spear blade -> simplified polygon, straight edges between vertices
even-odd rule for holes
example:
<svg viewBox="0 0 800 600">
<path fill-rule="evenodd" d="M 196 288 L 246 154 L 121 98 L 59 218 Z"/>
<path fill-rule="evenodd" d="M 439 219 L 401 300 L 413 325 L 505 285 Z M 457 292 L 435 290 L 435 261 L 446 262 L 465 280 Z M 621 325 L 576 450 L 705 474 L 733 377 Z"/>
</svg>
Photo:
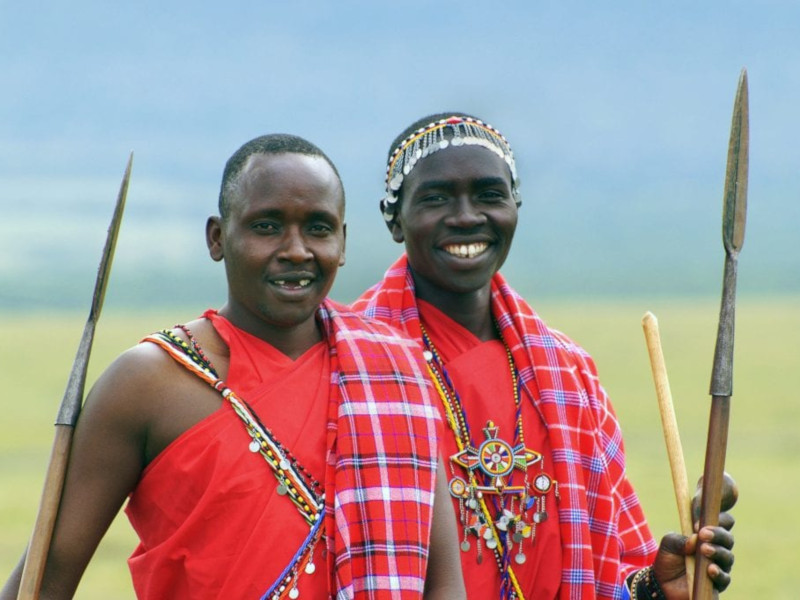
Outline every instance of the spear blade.
<svg viewBox="0 0 800 600">
<path fill-rule="evenodd" d="M 735 99 L 728 153 L 723 208 L 723 243 L 727 253 L 738 253 L 743 245 L 745 229 L 749 156 L 749 111 L 747 73 L 744 68 L 740 76 Z"/>
<path fill-rule="evenodd" d="M 56 420 L 56 429 L 36 520 L 28 547 L 18 590 L 17 600 L 34 600 L 38 598 L 57 514 L 60 503 L 72 439 L 72 434 L 80 412 L 94 333 L 102 307 L 127 194 L 133 157 L 131 152 L 126 166 L 99 267 L 89 314 L 80 342 Z"/>
<path fill-rule="evenodd" d="M 75 426 L 80 411 L 85 385 L 86 376 L 95 329 L 104 301 L 105 293 L 127 195 L 132 165 L 133 155 L 131 151 L 122 180 L 100 263 L 88 318 L 83 333 L 61 405 L 56 420 L 56 425 Z"/>
<path fill-rule="evenodd" d="M 725 256 L 723 287 L 718 330 L 712 373 L 710 392 L 712 396 L 732 396 L 736 277 L 738 254 L 743 245 L 746 219 L 749 154 L 749 120 L 747 72 L 743 69 L 739 79 L 733 113 L 724 191 L 722 233 Z"/>
<path fill-rule="evenodd" d="M 732 389 L 735 312 L 735 299 L 738 255 L 744 241 L 747 195 L 749 148 L 749 120 L 747 74 L 743 68 L 739 80 L 733 114 L 723 201 L 723 243 L 725 254 L 722 297 L 717 338 L 711 380 L 710 393 L 712 397 L 703 480 L 700 526 L 718 525 L 721 501 Z M 696 574 L 692 599 L 697 600 L 711 600 L 713 596 L 713 584 L 706 574 L 711 561 L 700 552 L 699 545 L 696 555 Z"/>
</svg>

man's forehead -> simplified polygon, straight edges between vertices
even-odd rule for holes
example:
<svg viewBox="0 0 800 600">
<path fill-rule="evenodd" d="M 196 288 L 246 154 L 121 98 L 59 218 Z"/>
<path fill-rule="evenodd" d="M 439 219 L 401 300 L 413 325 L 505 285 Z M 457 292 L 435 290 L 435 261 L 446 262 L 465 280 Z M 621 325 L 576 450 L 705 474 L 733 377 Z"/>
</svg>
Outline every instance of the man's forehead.
<svg viewBox="0 0 800 600">
<path fill-rule="evenodd" d="M 311 168 L 317 168 L 322 167 L 321 163 L 332 172 L 332 170 L 325 159 L 319 156 L 292 152 L 285 152 L 273 153 L 261 152 L 250 155 L 242 169 L 241 175 L 251 175 L 260 171 L 279 171 L 288 167 L 292 168 L 305 166 Z"/>
<path fill-rule="evenodd" d="M 240 172 L 237 184 L 239 188 L 238 199 L 234 204 L 246 204 L 260 196 L 283 195 L 284 192 L 308 199 L 318 199 L 321 207 L 326 205 L 343 215 L 344 211 L 343 189 L 337 175 L 325 158 L 314 155 L 288 152 L 284 153 L 261 153 L 251 155 Z"/>
<path fill-rule="evenodd" d="M 507 164 L 492 152 L 479 146 L 461 146 L 448 148 L 427 157 L 418 162 L 416 168 L 407 175 L 405 185 L 427 185 L 437 182 L 444 183 L 448 180 L 459 180 L 468 179 L 476 181 L 481 180 L 489 183 L 493 180 L 502 180 L 512 186 L 512 174 Z"/>
<path fill-rule="evenodd" d="M 314 183 L 320 186 L 328 186 L 341 187 L 338 177 L 333 169 L 323 157 L 298 153 L 266 153 L 254 154 L 249 157 L 240 174 L 240 183 L 250 183 L 284 185 L 307 182 Z"/>
</svg>

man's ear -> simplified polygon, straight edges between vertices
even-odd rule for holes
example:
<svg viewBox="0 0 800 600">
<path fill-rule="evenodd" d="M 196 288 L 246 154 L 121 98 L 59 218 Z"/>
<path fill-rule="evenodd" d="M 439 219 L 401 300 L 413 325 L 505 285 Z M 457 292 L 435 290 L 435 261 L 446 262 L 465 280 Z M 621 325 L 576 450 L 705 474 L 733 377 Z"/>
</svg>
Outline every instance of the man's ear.
<svg viewBox="0 0 800 600">
<path fill-rule="evenodd" d="M 396 214 L 394 219 L 389 225 L 393 240 L 398 243 L 403 243 L 405 238 L 400 221 L 399 214 Z"/>
<path fill-rule="evenodd" d="M 206 241 L 210 256 L 214 261 L 219 262 L 224 258 L 223 247 L 223 225 L 220 217 L 213 216 L 208 218 L 206 225 Z"/>
<path fill-rule="evenodd" d="M 346 222 L 343 226 L 343 240 L 341 252 L 339 262 L 339 268 L 345 265 L 346 236 L 347 232 L 347 227 Z"/>
</svg>

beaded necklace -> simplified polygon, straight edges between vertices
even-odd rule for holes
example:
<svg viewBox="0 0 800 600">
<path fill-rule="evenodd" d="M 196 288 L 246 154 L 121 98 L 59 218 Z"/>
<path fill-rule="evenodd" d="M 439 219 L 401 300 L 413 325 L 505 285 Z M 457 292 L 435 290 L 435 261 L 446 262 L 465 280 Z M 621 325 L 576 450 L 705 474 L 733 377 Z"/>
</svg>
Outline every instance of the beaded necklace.
<svg viewBox="0 0 800 600">
<path fill-rule="evenodd" d="M 251 439 L 248 450 L 262 455 L 278 481 L 277 493 L 290 499 L 311 529 L 297 552 L 278 578 L 261 598 L 261 600 L 279 600 L 287 597 L 293 600 L 299 597 L 298 580 L 300 572 L 312 574 L 317 570 L 313 560 L 314 550 L 322 535 L 322 529 L 325 495 L 321 485 L 277 439 L 271 431 L 263 425 L 258 416 L 245 400 L 237 396 L 218 375 L 186 326 L 178 326 L 189 338 L 191 346 L 167 329 L 147 337 L 145 341 L 154 342 L 168 352 L 170 356 L 221 394 L 242 421 Z"/>
<path fill-rule="evenodd" d="M 441 357 L 424 326 L 420 323 L 425 350 L 424 355 L 435 387 L 442 401 L 448 423 L 453 433 L 459 451 L 450 457 L 451 478 L 449 484 L 450 494 L 459 501 L 459 517 L 464 530 L 460 549 L 466 553 L 471 549 L 470 535 L 477 537 L 477 561 L 482 563 L 482 544 L 491 549 L 501 574 L 500 598 L 524 600 L 524 596 L 511 565 L 511 557 L 516 547 L 515 564 L 525 563 L 524 540 L 529 538 L 531 546 L 535 540 L 536 525 L 547 519 L 546 495 L 553 487 L 557 496 L 557 484 L 543 469 L 543 458 L 541 453 L 525 447 L 521 408 L 519 376 L 509 346 L 503 341 L 512 382 L 515 410 L 515 430 L 513 444 L 498 437 L 499 429 L 490 419 L 483 430 L 485 441 L 476 445 L 473 441 L 466 412 Z M 540 471 L 529 483 L 528 466 L 540 464 Z M 513 478 L 515 470 L 522 472 L 524 482 L 515 485 Z M 455 474 L 456 464 L 465 471 L 466 479 Z"/>
</svg>

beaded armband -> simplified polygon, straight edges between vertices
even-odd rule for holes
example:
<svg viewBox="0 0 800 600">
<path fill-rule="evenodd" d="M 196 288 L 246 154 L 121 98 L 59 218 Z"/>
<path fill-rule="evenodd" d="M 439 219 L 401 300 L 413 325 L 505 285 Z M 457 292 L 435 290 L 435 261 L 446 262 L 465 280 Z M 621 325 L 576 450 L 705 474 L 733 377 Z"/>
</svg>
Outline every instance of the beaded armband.
<svg viewBox="0 0 800 600">
<path fill-rule="evenodd" d="M 666 600 L 666 597 L 660 585 L 656 579 L 653 571 L 653 567 L 650 566 L 637 572 L 629 578 L 630 584 L 630 600 Z"/>
</svg>

